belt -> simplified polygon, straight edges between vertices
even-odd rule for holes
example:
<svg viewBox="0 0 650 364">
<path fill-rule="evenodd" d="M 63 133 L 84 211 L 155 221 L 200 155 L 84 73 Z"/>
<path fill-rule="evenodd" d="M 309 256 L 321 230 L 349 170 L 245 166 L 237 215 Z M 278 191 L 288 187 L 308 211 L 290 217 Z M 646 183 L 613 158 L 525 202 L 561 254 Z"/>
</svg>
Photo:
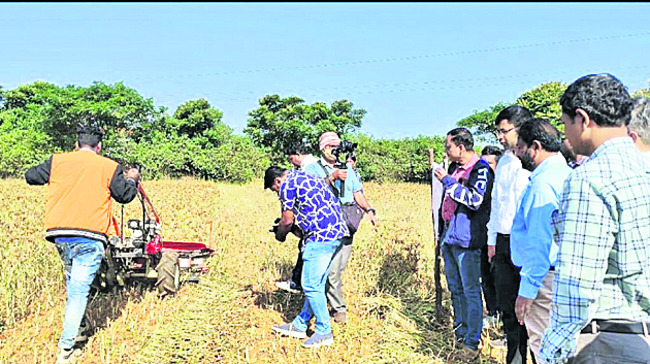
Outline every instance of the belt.
<svg viewBox="0 0 650 364">
<path fill-rule="evenodd" d="M 650 335 L 650 322 L 619 322 L 607 320 L 592 320 L 588 325 L 581 330 L 581 333 L 588 334 L 594 334 L 600 332 L 622 333 L 627 334 L 638 334 L 648 336 Z"/>
</svg>

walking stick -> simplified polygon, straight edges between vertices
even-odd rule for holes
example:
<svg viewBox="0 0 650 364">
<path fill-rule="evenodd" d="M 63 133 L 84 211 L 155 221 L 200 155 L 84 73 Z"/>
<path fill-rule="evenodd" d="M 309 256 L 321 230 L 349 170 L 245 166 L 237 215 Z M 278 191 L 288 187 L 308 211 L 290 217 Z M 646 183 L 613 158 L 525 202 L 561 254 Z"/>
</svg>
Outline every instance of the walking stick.
<svg viewBox="0 0 650 364">
<path fill-rule="evenodd" d="M 435 248 L 435 268 L 434 273 L 435 295 L 435 315 L 438 322 L 442 322 L 442 299 L 441 270 L 441 254 L 439 230 L 439 211 L 442 200 L 443 187 L 440 181 L 434 176 L 434 172 L 437 166 L 434 161 L 434 150 L 429 148 L 429 157 L 431 184 L 431 204 L 432 218 Z"/>
</svg>

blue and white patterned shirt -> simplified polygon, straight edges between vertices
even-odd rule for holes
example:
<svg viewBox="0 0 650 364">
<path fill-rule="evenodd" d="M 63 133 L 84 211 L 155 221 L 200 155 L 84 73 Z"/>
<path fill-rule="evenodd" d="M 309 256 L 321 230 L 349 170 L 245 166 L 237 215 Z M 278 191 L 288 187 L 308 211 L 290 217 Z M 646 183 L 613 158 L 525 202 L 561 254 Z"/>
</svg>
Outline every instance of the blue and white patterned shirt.
<svg viewBox="0 0 650 364">
<path fill-rule="evenodd" d="M 540 354 L 542 359 L 551 363 L 561 362 L 573 355 L 580 330 L 593 319 L 622 319 L 634 321 L 648 321 L 650 317 L 650 207 L 650 162 L 637 150 L 629 136 L 609 139 L 596 149 L 587 162 L 572 171 L 564 185 L 558 213 L 553 216 L 559 248 L 553 291 L 550 324 L 545 333 Z"/>
<path fill-rule="evenodd" d="M 279 194 L 283 211 L 290 210 L 294 211 L 295 222 L 302 231 L 305 243 L 338 240 L 349 234 L 341 212 L 341 206 L 329 187 L 321 178 L 311 176 L 301 171 L 294 170 L 289 172 L 287 177 L 281 185 Z"/>
</svg>

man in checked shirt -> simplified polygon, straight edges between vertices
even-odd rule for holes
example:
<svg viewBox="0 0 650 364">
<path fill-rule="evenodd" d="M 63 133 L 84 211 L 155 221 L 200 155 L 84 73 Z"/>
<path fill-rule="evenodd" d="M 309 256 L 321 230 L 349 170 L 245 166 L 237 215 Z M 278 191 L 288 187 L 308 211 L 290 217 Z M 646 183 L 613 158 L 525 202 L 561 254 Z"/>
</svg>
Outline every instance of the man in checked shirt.
<svg viewBox="0 0 650 364">
<path fill-rule="evenodd" d="M 556 267 L 550 324 L 543 337 L 541 359 L 551 363 L 647 363 L 650 359 L 650 232 L 650 162 L 635 147 L 627 132 L 633 102 L 623 84 L 609 73 L 581 77 L 568 87 L 560 99 L 565 132 L 576 153 L 590 156 L 589 160 L 570 174 L 564 184 L 558 212 L 553 218 L 559 250 Z"/>
</svg>

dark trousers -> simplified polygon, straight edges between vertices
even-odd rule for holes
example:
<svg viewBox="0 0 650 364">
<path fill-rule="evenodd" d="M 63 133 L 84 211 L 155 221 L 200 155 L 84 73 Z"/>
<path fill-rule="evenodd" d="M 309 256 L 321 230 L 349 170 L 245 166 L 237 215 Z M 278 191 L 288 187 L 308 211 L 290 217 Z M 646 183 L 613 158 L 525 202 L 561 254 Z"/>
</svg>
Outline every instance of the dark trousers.
<svg viewBox="0 0 650 364">
<path fill-rule="evenodd" d="M 299 254 L 298 255 L 297 261 L 293 269 L 292 274 L 292 280 L 296 285 L 297 287 L 301 287 L 301 280 L 303 264 L 302 253 L 304 244 L 302 239 L 300 239 L 298 243 Z"/>
<path fill-rule="evenodd" d="M 492 264 L 488 259 L 487 246 L 485 246 L 481 251 L 481 284 L 484 298 L 488 315 L 492 316 L 496 314 L 498 309 L 495 286 L 494 279 L 494 272 Z"/>
<path fill-rule="evenodd" d="M 503 328 L 506 335 L 507 345 L 507 352 L 506 361 L 508 364 L 513 363 L 526 363 L 527 357 L 527 343 L 528 337 L 525 325 L 520 325 L 516 317 L 515 310 L 515 303 L 517 298 L 520 281 L 520 269 L 512 263 L 510 251 L 510 235 L 497 234 L 495 254 L 493 259 L 494 271 L 494 277 L 496 292 L 497 304 L 502 314 Z"/>
</svg>

